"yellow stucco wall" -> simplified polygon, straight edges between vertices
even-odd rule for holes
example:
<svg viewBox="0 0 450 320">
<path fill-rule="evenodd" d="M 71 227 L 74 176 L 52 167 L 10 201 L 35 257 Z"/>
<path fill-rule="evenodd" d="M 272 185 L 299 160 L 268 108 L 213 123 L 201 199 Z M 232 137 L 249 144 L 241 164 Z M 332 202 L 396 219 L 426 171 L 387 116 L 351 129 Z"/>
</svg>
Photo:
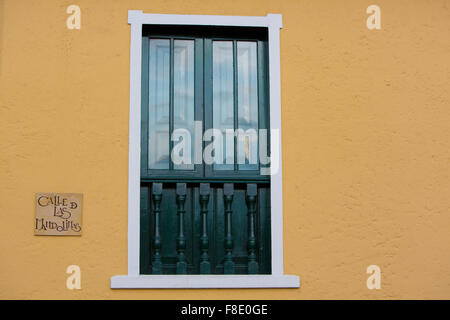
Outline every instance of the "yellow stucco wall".
<svg viewBox="0 0 450 320">
<path fill-rule="evenodd" d="M 450 1 L 329 1 L 279 0 L 274 1 L 140 0 L 107 1 L 103 0 L 0 0 L 0 298 L 85 298 L 190 299 L 273 298 L 277 299 L 356 298 L 450 298 L 450 54 Z M 301 289 L 212 290 L 110 290 L 109 277 L 127 272 L 127 196 L 130 26 L 126 23 L 129 8 L 155 13 L 249 15 L 284 14 L 281 34 L 282 118 L 283 127 L 284 227 L 285 273 L 301 275 Z M 84 194 L 83 237 L 38 237 L 33 235 L 34 192 L 75 192 Z M 366 27 L 366 6 L 376 3 L 381 7 L 382 30 L 369 31 Z M 380 265 L 382 272 L 382 290 L 367 290 L 365 269 L 372 264 Z M 82 274 L 82 291 L 66 289 L 66 266 L 79 264 Z M 80 5 L 82 12 L 81 30 L 67 30 L 65 9 L 71 4 Z"/>
</svg>

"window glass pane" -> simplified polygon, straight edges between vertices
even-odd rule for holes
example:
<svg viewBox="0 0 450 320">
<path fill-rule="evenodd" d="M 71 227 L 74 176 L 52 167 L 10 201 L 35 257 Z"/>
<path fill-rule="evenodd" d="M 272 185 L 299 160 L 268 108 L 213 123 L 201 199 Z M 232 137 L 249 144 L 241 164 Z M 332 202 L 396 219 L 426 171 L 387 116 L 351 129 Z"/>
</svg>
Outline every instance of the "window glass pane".
<svg viewBox="0 0 450 320">
<path fill-rule="evenodd" d="M 237 160 L 239 170 L 258 170 L 258 98 L 257 75 L 257 47 L 255 42 L 237 41 L 237 67 L 238 125 L 237 154 Z"/>
<path fill-rule="evenodd" d="M 169 169 L 169 100 L 170 68 L 170 41 L 161 39 L 151 39 L 149 50 L 149 128 L 148 163 L 149 169 Z"/>
<path fill-rule="evenodd" d="M 226 129 L 234 129 L 234 87 L 233 74 L 233 41 L 213 41 L 213 128 L 221 130 L 223 138 L 222 141 L 223 146 L 222 159 L 222 164 L 214 164 L 214 170 L 234 170 L 234 139 L 226 139 Z"/>
<path fill-rule="evenodd" d="M 174 169 L 194 170 L 193 160 L 194 152 L 194 40 L 174 40 L 174 128 L 175 135 L 178 141 L 174 141 L 174 147 L 179 144 L 180 148 L 176 148 L 177 151 L 180 150 L 180 152 L 175 152 L 173 156 L 177 156 L 181 159 L 186 159 L 189 164 L 174 164 Z"/>
</svg>

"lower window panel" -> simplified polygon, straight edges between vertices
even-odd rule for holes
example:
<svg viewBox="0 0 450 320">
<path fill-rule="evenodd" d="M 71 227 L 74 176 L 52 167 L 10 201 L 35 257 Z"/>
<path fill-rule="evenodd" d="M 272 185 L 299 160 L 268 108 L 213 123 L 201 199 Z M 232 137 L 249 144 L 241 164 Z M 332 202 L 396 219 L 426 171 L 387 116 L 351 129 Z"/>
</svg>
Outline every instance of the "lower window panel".
<svg viewBox="0 0 450 320">
<path fill-rule="evenodd" d="M 141 184 L 140 251 L 140 274 L 271 274 L 270 184 L 265 182 L 256 184 L 238 183 L 143 183 Z"/>
</svg>

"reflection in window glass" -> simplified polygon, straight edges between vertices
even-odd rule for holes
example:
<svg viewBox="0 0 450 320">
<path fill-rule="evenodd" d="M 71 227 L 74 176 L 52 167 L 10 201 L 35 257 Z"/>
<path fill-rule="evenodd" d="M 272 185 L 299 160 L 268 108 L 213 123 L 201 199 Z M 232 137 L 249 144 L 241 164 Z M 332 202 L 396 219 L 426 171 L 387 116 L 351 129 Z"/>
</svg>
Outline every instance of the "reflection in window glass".
<svg viewBox="0 0 450 320">
<path fill-rule="evenodd" d="M 190 170 L 194 169 L 193 159 L 194 153 L 194 40 L 174 40 L 174 98 L 173 102 L 174 110 L 174 131 L 178 129 L 181 133 L 185 132 L 182 139 L 187 139 L 187 133 L 188 131 L 191 140 L 189 144 L 188 144 L 187 140 L 184 145 L 188 148 L 190 143 L 190 151 L 189 164 L 182 164 L 178 165 L 174 164 L 174 169 L 181 169 Z M 188 155 L 179 154 L 181 158 L 185 159 Z M 182 141 L 174 141 L 174 146 Z"/>
<path fill-rule="evenodd" d="M 256 42 L 237 41 L 237 78 L 238 116 L 238 129 L 241 129 L 245 134 L 239 136 L 237 144 L 237 157 L 239 165 L 239 170 L 258 170 L 258 97 L 257 74 L 257 51 Z"/>
<path fill-rule="evenodd" d="M 149 130 L 148 153 L 148 165 L 149 169 L 169 169 L 169 96 L 170 92 L 169 88 L 170 82 L 170 40 L 156 39 L 151 39 L 149 50 Z"/>
<path fill-rule="evenodd" d="M 234 139 L 226 139 L 226 129 L 234 129 L 234 97 L 233 62 L 233 41 L 213 41 L 213 127 L 220 130 L 223 136 L 223 157 L 222 164 L 214 164 L 214 170 L 234 170 Z M 226 158 L 228 154 L 228 160 Z"/>
</svg>

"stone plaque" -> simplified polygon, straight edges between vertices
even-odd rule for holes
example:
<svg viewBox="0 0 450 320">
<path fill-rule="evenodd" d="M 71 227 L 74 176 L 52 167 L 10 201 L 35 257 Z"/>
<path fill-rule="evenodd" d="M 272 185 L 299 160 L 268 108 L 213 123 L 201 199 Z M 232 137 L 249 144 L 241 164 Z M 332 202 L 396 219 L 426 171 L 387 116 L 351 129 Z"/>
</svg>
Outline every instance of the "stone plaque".
<svg viewBox="0 0 450 320">
<path fill-rule="evenodd" d="M 82 215 L 82 203 L 83 195 L 81 194 L 65 193 L 36 193 L 36 213 L 34 225 L 34 231 L 35 235 L 81 235 L 82 231 L 81 217 Z"/>
</svg>

